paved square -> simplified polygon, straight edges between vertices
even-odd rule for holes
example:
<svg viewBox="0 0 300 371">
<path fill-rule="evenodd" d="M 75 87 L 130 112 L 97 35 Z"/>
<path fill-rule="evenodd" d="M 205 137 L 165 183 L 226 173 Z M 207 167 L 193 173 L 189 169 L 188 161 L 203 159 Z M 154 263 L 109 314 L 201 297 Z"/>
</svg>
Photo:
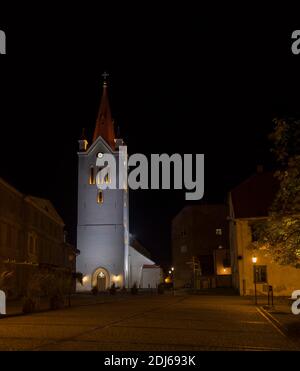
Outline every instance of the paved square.
<svg viewBox="0 0 300 371">
<path fill-rule="evenodd" d="M 258 312 L 255 306 L 243 298 L 232 296 L 182 296 L 155 295 L 149 296 L 126 297 L 122 300 L 109 301 L 104 303 L 80 306 L 62 310 L 17 317 L 4 318 L 0 320 L 0 350 L 99 350 L 114 351 L 123 350 L 174 351 L 189 350 L 193 351 L 202 350 L 292 350 L 296 347 L 266 319 Z"/>
</svg>

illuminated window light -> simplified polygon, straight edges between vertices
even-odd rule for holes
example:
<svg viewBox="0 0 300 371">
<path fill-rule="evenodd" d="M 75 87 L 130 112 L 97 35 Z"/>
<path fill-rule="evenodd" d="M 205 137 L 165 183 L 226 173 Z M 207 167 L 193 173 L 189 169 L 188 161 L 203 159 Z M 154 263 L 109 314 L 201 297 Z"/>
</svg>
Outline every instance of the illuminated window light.
<svg viewBox="0 0 300 371">
<path fill-rule="evenodd" d="M 102 204 L 103 202 L 103 194 L 102 190 L 98 190 L 97 195 L 97 202 L 98 204 Z"/>
<path fill-rule="evenodd" d="M 95 180 L 94 167 L 92 166 L 90 167 L 89 180 L 89 184 L 91 185 L 95 184 Z"/>
<path fill-rule="evenodd" d="M 105 185 L 106 184 L 110 184 L 111 182 L 110 176 L 109 173 L 107 173 L 104 178 Z"/>
</svg>

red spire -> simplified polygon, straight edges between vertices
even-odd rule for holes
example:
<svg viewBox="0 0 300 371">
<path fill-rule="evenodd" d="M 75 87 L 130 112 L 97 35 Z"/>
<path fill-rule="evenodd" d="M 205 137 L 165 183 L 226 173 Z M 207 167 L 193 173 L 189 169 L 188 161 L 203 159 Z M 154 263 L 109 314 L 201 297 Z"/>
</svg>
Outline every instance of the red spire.
<svg viewBox="0 0 300 371">
<path fill-rule="evenodd" d="M 115 137 L 114 126 L 112 118 L 111 113 L 108 96 L 106 78 L 109 75 L 105 73 L 101 76 L 104 76 L 103 91 L 99 111 L 94 132 L 93 138 L 93 142 L 100 136 L 108 143 L 113 150 L 115 149 L 115 143 L 114 141 Z"/>
</svg>

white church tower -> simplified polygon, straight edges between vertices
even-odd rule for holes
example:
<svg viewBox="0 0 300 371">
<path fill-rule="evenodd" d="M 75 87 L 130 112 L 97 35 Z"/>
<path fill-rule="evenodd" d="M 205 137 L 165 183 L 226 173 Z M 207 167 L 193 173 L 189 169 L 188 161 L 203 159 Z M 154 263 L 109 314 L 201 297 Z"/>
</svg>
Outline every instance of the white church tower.
<svg viewBox="0 0 300 371">
<path fill-rule="evenodd" d="M 125 147 L 122 140 L 116 138 L 110 109 L 107 89 L 106 74 L 104 74 L 103 92 L 93 137 L 93 141 L 90 146 L 84 135 L 79 142 L 78 195 L 78 211 L 77 244 L 80 254 L 77 258 L 77 271 L 83 274 L 83 284 L 77 284 L 77 291 L 90 291 L 94 286 L 100 291 L 104 291 L 114 283 L 118 287 L 129 287 L 129 272 L 128 263 L 129 259 L 128 204 L 128 189 L 114 190 L 110 189 L 100 190 L 96 184 L 96 176 L 99 169 L 96 165 L 97 157 L 101 157 L 105 153 L 110 153 L 114 155 L 118 167 L 119 149 L 119 144 Z M 105 180 L 107 182 L 111 181 L 108 176 Z"/>
</svg>

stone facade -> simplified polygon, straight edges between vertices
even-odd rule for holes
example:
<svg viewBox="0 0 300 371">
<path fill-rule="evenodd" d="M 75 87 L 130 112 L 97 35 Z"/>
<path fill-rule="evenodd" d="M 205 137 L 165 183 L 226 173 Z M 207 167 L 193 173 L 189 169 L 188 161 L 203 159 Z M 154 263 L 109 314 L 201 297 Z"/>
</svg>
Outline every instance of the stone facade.
<svg viewBox="0 0 300 371">
<path fill-rule="evenodd" d="M 72 245 L 65 242 L 64 227 L 64 223 L 54 208 L 50 201 L 32 196 L 25 196 L 2 179 L 0 180 L 0 274 L 2 278 L 0 282 L 9 297 L 15 297 L 24 295 L 31 275 L 41 269 L 47 269 L 53 271 L 60 271 L 69 276 L 75 272 L 76 258 L 76 253 Z M 4 280 L 4 276 L 9 277 Z"/>
</svg>

